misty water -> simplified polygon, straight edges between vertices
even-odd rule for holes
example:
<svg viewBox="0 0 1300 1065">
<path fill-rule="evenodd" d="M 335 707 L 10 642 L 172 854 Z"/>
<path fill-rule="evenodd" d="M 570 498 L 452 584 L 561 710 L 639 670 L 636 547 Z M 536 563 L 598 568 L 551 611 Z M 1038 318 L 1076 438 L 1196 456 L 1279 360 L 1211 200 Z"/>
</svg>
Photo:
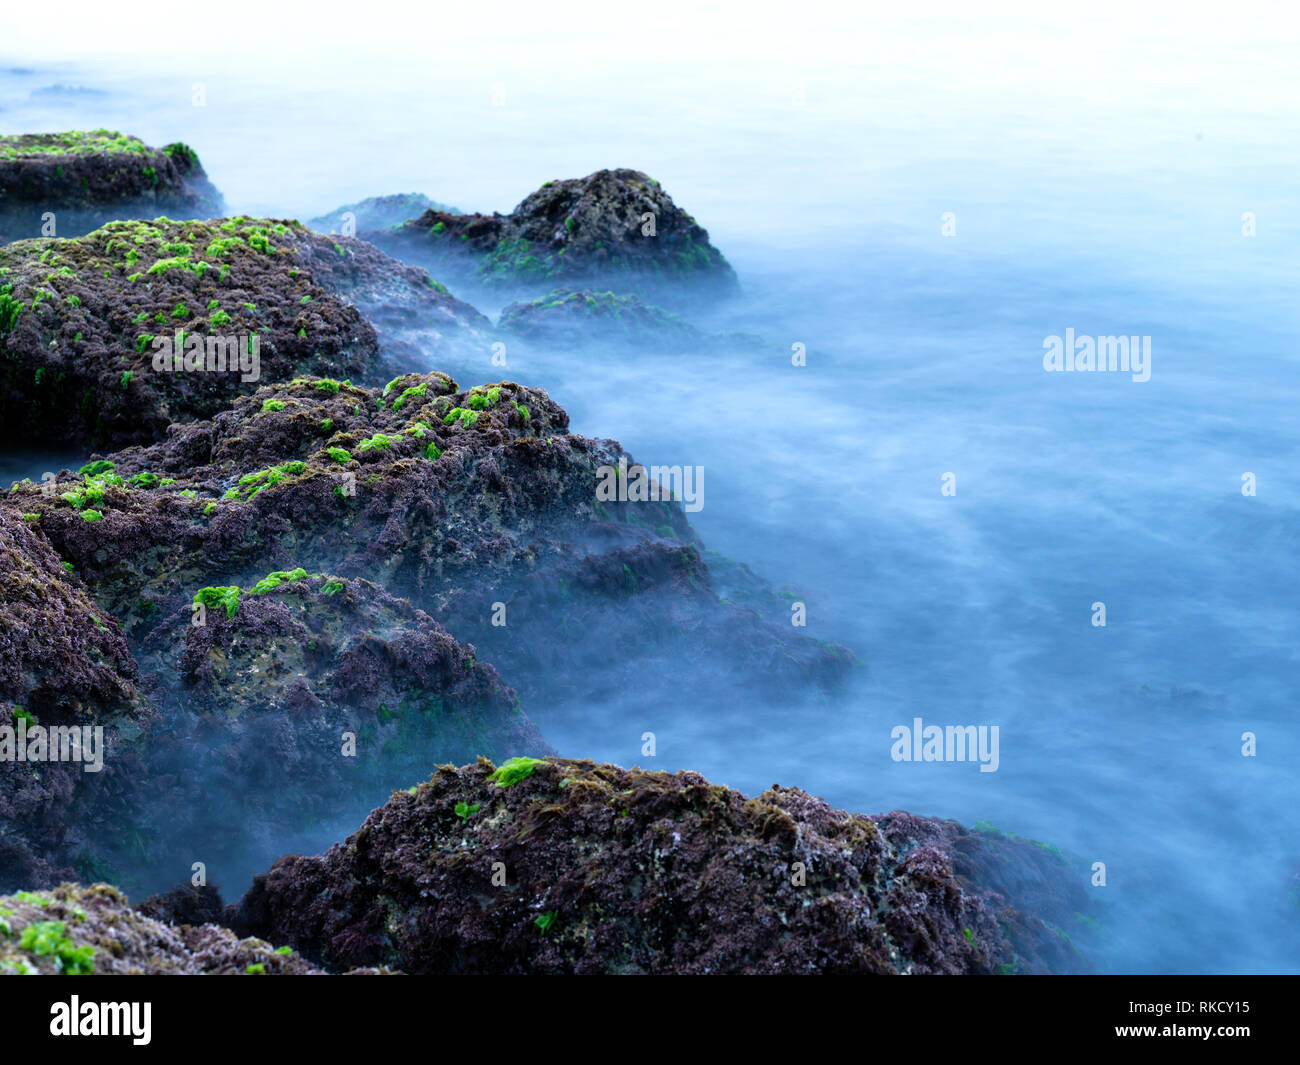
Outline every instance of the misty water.
<svg viewBox="0 0 1300 1065">
<path fill-rule="evenodd" d="M 704 467 L 704 508 L 690 518 L 705 543 L 806 602 L 810 635 L 847 645 L 862 661 L 848 692 L 775 707 L 716 697 L 718 678 L 672 677 L 673 698 L 527 708 L 550 742 L 566 755 L 699 773 L 752 794 L 780 781 L 866 814 L 898 809 L 996 827 L 1061 847 L 1084 878 L 1095 861 L 1107 866 L 1098 959 L 1106 971 L 1297 971 L 1297 732 L 1295 724 L 1300 432 L 1297 428 L 1297 116 L 1283 92 L 1295 55 L 1206 39 L 1172 49 L 1119 44 L 1089 65 L 1050 29 L 1029 52 L 991 31 L 954 22 L 937 40 L 897 25 L 867 54 L 822 65 L 726 57 L 708 64 L 622 57 L 569 66 L 515 40 L 498 66 L 341 52 L 313 67 L 263 64 L 142 74 L 130 64 L 1 53 L 0 124 L 9 132 L 118 127 L 153 144 L 192 143 L 232 212 L 305 219 L 368 196 L 415 190 L 466 210 L 507 211 L 544 181 L 622 165 L 647 171 L 707 230 L 741 277 L 742 296 L 690 315 L 698 327 L 763 337 L 752 353 L 705 345 L 666 353 L 607 344 L 549 350 L 508 343 L 508 366 L 433 364 L 465 385 L 507 378 L 549 390 L 582 434 L 618 439 L 640 462 Z M 999 726 L 1000 767 L 892 761 L 890 731 L 917 716 L 927 724 Z M 1151 376 L 1045 373 L 1043 339 L 1066 333 L 1152 337 Z M 7 480 L 69 464 L 58 441 L 33 441 L 31 453 L 3 460 Z M 453 284 L 452 291 L 496 319 L 503 297 Z M 657 757 L 641 755 L 643 732 L 656 733 Z M 1244 732 L 1258 736 L 1257 756 L 1242 756 Z M 1093 603 L 1105 602 L 1106 627 L 1093 626 Z"/>
</svg>

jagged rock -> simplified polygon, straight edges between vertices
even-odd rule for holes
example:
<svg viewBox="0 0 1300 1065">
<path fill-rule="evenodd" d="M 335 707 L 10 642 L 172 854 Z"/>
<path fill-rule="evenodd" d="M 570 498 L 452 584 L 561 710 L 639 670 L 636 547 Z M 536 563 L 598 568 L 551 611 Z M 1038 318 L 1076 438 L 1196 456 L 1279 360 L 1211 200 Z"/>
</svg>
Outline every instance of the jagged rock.
<svg viewBox="0 0 1300 1065">
<path fill-rule="evenodd" d="M 317 235 L 297 223 L 239 217 L 208 222 L 116 222 L 76 240 L 31 240 L 0 248 L 0 441 L 28 440 L 38 435 L 91 445 L 140 443 L 162 438 L 168 425 L 212 416 L 240 394 L 302 372 L 380 383 L 419 346 L 427 357 L 446 351 L 453 340 L 477 345 L 478 312 L 451 297 L 423 271 L 396 262 L 362 241 Z M 362 315 L 375 310 L 381 334 Z"/>
<path fill-rule="evenodd" d="M 91 600 L 84 585 L 65 567 L 40 530 L 38 514 L 0 507 L 0 701 L 20 705 L 42 718 L 68 723 L 129 716 L 138 710 L 137 668 L 116 621 Z M 47 505 L 49 495 L 38 497 Z"/>
<path fill-rule="evenodd" d="M 1071 872 L 1063 864 L 1046 871 L 1043 852 L 1029 843 L 968 832 L 956 825 L 897 814 L 875 819 L 840 811 L 798 789 L 775 787 L 752 800 L 690 772 L 670 774 L 550 758 L 539 764 L 443 766 L 424 785 L 396 794 L 343 843 L 316 857 L 289 856 L 277 862 L 225 916 L 231 927 L 289 944 L 331 969 L 387 964 L 411 973 L 974 973 L 1072 971 L 1085 967 L 1062 932 L 1022 910 L 1005 874 L 993 886 L 979 879 L 991 864 L 1045 871 L 1070 896 Z"/>
<path fill-rule="evenodd" d="M 369 579 L 428 613 L 460 641 L 474 643 L 526 697 L 556 699 L 614 684 L 661 661 L 721 678 L 728 663 L 764 697 L 777 698 L 809 682 L 834 687 L 852 661 L 845 649 L 820 644 L 789 626 L 789 603 L 755 594 L 747 605 L 724 602 L 710 582 L 709 568 L 680 501 L 601 501 L 597 490 L 604 473 L 642 471 L 616 444 L 569 434 L 567 415 L 542 391 L 507 382 L 465 390 L 443 374 L 398 377 L 382 391 L 308 378 L 262 389 L 211 421 L 173 427 L 168 442 L 113 454 L 116 470 L 99 474 L 125 483 L 103 485 L 99 521 L 85 521 L 82 478 L 62 475 L 51 498 L 29 483 L 14 487 L 11 504 L 42 512 L 41 526 L 90 583 L 99 602 L 127 619 L 129 631 L 144 636 L 144 602 L 165 615 L 187 607 L 197 591 L 211 584 L 251 587 L 267 573 L 309 562 L 317 572 Z M 630 689 L 651 698 L 655 685 L 638 681 Z M 497 625 L 498 603 L 505 604 L 507 623 Z"/>
<path fill-rule="evenodd" d="M 421 777 L 432 760 L 473 758 L 482 751 L 501 757 L 544 754 L 550 749 L 495 670 L 425 614 L 366 581 L 307 575 L 300 571 L 269 576 L 251 589 L 213 588 L 208 602 L 164 616 L 142 642 L 141 664 L 154 683 L 162 726 L 152 734 L 146 755 L 152 780 L 141 783 L 142 794 L 149 797 L 153 779 L 164 785 L 141 805 L 140 828 L 154 843 L 150 857 L 155 868 L 182 868 L 197 855 L 212 869 L 229 869 L 255 854 L 267 863 L 282 853 L 284 842 L 359 815 L 394 788 Z M 169 782 L 193 780 L 192 796 L 177 795 Z"/>
<path fill-rule="evenodd" d="M 0 137 L 0 243 L 44 236 L 76 237 L 113 220 L 167 215 L 176 218 L 210 218 L 224 214 L 222 198 L 207 177 L 194 150 L 181 142 L 158 148 L 149 147 L 137 138 L 102 129 L 92 131 Z M 52 213 L 53 232 L 45 225 Z"/>
<path fill-rule="evenodd" d="M 0 506 L 0 889 L 50 884 L 73 873 L 73 866 L 97 843 L 97 824 L 85 813 L 94 806 L 122 814 L 122 795 L 136 762 L 123 748 L 149 726 L 150 714 L 139 690 L 139 671 L 116 620 L 90 599 L 85 586 L 68 571 L 40 532 L 36 516 Z M 26 753 L 28 729 L 40 728 L 48 742 L 50 728 L 91 728 L 102 727 L 102 745 L 80 747 L 85 733 L 77 731 L 80 761 L 20 760 L 19 749 Z"/>
<path fill-rule="evenodd" d="M 398 256 L 446 272 L 457 271 L 487 285 L 518 289 L 552 288 L 557 281 L 615 279 L 623 289 L 634 279 L 638 288 L 681 294 L 686 283 L 694 297 L 714 296 L 736 288 L 735 273 L 692 216 L 678 208 L 655 180 L 634 169 L 601 170 L 583 178 L 547 182 L 507 215 L 458 214 L 429 210 L 394 230 L 371 230 L 360 235 Z"/>
</svg>

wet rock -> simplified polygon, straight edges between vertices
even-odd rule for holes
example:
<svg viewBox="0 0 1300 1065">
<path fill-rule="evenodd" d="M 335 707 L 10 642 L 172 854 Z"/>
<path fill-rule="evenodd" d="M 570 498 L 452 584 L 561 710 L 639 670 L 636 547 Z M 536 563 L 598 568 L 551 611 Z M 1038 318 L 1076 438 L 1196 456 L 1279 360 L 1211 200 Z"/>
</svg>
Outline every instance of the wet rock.
<svg viewBox="0 0 1300 1065">
<path fill-rule="evenodd" d="M 77 237 L 112 220 L 164 216 L 182 219 L 215 217 L 224 213 L 222 197 L 208 179 L 195 150 L 180 142 L 160 148 L 149 147 L 137 138 L 102 129 L 94 131 L 0 137 L 0 243 L 44 236 Z"/>
<path fill-rule="evenodd" d="M 319 856 L 282 858 L 227 915 L 230 926 L 289 944 L 331 969 L 386 964 L 413 973 L 987 973 L 1032 971 L 1072 956 L 1059 935 L 987 885 L 960 877 L 937 838 L 954 831 L 937 822 L 900 823 L 901 814 L 877 820 L 840 811 L 798 789 L 775 787 L 752 799 L 691 773 L 666 774 L 565 759 L 548 759 L 539 764 L 444 766 L 412 793 L 398 792 L 344 843 Z M 1000 852 L 1001 860 L 1018 864 L 1032 846 L 981 836 L 972 845 Z"/>
<path fill-rule="evenodd" d="M 955 821 L 924 818 L 900 810 L 876 819 L 883 836 L 901 853 L 940 853 L 963 890 L 980 890 L 985 903 L 1014 947 L 1014 957 L 1000 963 L 1000 972 L 1013 973 L 1090 971 L 1092 965 L 1075 943 L 1093 939 L 1096 908 L 1088 896 L 1087 864 L 1075 862 L 1052 845 L 1005 834 L 995 829 L 967 829 Z"/>
<path fill-rule="evenodd" d="M 454 339 L 475 345 L 481 316 L 449 295 L 423 271 L 403 266 L 361 241 L 317 235 L 296 223 L 243 217 L 207 222 L 115 222 L 75 240 L 31 240 L 0 248 L 0 443 L 46 438 L 101 447 L 162 439 L 169 425 L 209 417 L 266 381 L 286 380 L 301 372 L 379 383 L 391 376 L 393 365 L 419 347 L 424 359 L 448 350 Z M 362 315 L 374 311 L 381 333 Z"/>
<path fill-rule="evenodd" d="M 138 669 L 115 620 L 93 602 L 84 584 L 65 567 L 40 530 L 38 514 L 0 507 L 0 701 L 20 705 L 40 717 L 67 723 L 128 717 L 139 711 Z"/>
<path fill-rule="evenodd" d="M 302 570 L 267 576 L 254 587 L 209 589 L 208 599 L 164 618 L 144 640 L 140 659 L 155 685 L 162 726 L 151 735 L 147 757 L 153 779 L 194 781 L 188 801 L 162 788 L 142 805 L 142 824 L 155 844 L 150 858 L 157 867 L 183 868 L 198 855 L 212 869 L 229 869 L 252 852 L 269 862 L 280 854 L 284 841 L 360 815 L 393 789 L 420 778 L 433 760 L 546 754 L 550 749 L 495 670 L 425 614 L 366 581 L 308 575 Z"/>
<path fill-rule="evenodd" d="M 315 572 L 368 579 L 426 612 L 459 640 L 476 644 L 514 686 L 554 700 L 610 683 L 658 660 L 703 675 L 730 663 L 753 687 L 772 699 L 806 683 L 835 685 L 852 665 L 848 651 L 811 640 L 789 625 L 788 605 L 771 595 L 762 606 L 722 602 L 681 502 L 667 498 L 602 502 L 597 487 L 621 467 L 631 476 L 642 470 L 616 443 L 570 434 L 567 414 L 543 391 L 506 382 L 463 389 L 444 374 L 411 374 L 374 391 L 331 380 L 305 379 L 265 388 L 210 421 L 174 427 L 167 442 L 117 453 L 99 502 L 102 521 L 85 521 L 83 477 L 61 475 L 50 498 L 34 485 L 20 483 L 11 494 L 13 505 L 34 508 L 59 550 L 92 582 L 98 601 L 123 615 L 132 634 L 145 635 L 142 601 L 167 614 L 184 609 L 205 585 L 251 587 L 269 572 L 310 563 Z M 634 681 L 629 690 L 651 699 L 656 686 Z M 673 684 L 668 672 L 656 684 Z"/>
<path fill-rule="evenodd" d="M 646 304 L 638 296 L 588 290 L 574 291 L 559 287 L 536 299 L 511 303 L 503 310 L 498 326 L 499 331 L 533 342 L 552 345 L 611 340 L 650 345 L 656 348 L 697 348 L 707 339 L 704 333 L 670 313 Z"/>
<path fill-rule="evenodd" d="M 528 196 L 509 215 L 453 214 L 430 209 L 394 230 L 365 231 L 360 235 L 399 256 L 443 272 L 458 272 L 486 285 L 508 289 L 547 290 L 560 281 L 616 279 L 618 288 L 660 291 L 703 298 L 735 289 L 735 273 L 720 252 L 710 244 L 707 232 L 688 214 L 677 207 L 655 180 L 634 169 L 601 170 L 584 178 L 550 181 Z"/>
<path fill-rule="evenodd" d="M 83 583 L 69 572 L 41 533 L 36 516 L 0 506 L 0 888 L 46 885 L 73 874 L 73 866 L 95 847 L 100 813 L 123 815 L 123 795 L 137 762 L 123 750 L 149 726 L 152 717 L 139 689 L 141 675 L 116 620 L 91 599 Z M 68 754 L 75 734 L 78 759 L 50 760 L 51 747 Z M 87 729 L 102 728 L 99 739 L 83 747 Z"/>
<path fill-rule="evenodd" d="M 472 361 L 486 366 L 489 354 L 487 335 L 492 323 L 472 306 L 452 296 L 444 285 L 423 269 L 401 263 L 364 241 L 338 238 L 336 244 L 310 240 L 299 245 L 300 262 L 326 290 L 356 306 L 376 330 L 386 367 L 407 370 L 429 367 L 433 363 L 453 359 L 463 364 Z"/>
<path fill-rule="evenodd" d="M 570 350 L 580 358 L 588 358 L 593 351 L 623 354 L 631 347 L 702 357 L 731 351 L 753 353 L 766 347 L 761 337 L 741 333 L 719 334 L 700 330 L 678 316 L 642 301 L 636 294 L 619 295 L 609 291 L 555 289 L 536 299 L 512 302 L 503 311 L 497 326 L 498 332 L 541 347 Z"/>
</svg>

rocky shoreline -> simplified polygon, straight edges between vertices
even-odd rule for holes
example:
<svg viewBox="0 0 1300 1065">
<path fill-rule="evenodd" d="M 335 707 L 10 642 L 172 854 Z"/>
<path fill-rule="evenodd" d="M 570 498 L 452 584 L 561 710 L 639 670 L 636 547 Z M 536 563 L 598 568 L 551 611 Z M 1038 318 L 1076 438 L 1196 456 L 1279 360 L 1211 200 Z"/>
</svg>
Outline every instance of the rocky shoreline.
<svg viewBox="0 0 1300 1065">
<path fill-rule="evenodd" d="M 1085 971 L 1070 937 L 1088 911 L 1080 870 L 1041 846 L 898 812 L 870 819 L 781 786 L 750 799 L 693 773 L 668 774 L 574 759 L 550 746 L 536 714 L 574 703 L 603 704 L 618 722 L 621 700 L 671 700 L 673 669 L 712 679 L 721 698 L 837 697 L 858 660 L 789 624 L 790 598 L 704 546 L 681 497 L 605 498 L 598 488 L 612 470 L 636 478 L 646 470 L 616 442 L 573 433 L 566 410 L 544 390 L 501 378 L 463 385 L 434 365 L 491 366 L 496 334 L 561 345 L 609 335 L 663 349 L 702 344 L 706 334 L 637 294 L 666 294 L 676 306 L 735 290 L 736 275 L 699 225 L 644 173 L 614 169 L 542 186 L 509 215 L 458 214 L 414 195 L 355 203 L 306 227 L 293 220 L 223 216 L 195 155 L 100 132 L 0 140 L 0 448 L 52 439 L 86 449 L 85 464 L 15 484 L 0 500 L 0 893 L 0 972 L 760 972 L 995 973 Z M 213 871 L 252 861 L 265 871 L 242 900 L 227 906 L 212 886 L 158 890 L 191 864 L 196 839 Z M 102 765 L 4 758 L 4 729 L 27 744 L 86 728 L 101 745 Z M 541 292 L 505 308 L 498 326 L 427 273 L 429 265 L 502 292 Z M 296 839 L 338 839 L 363 819 L 360 829 L 317 857 L 284 856 Z M 210 216 L 191 220 L 154 217 L 166 199 Z M 61 220 L 58 237 L 23 228 L 48 208 Z M 358 237 L 320 232 L 347 218 L 370 224 Z M 80 234 L 62 227 L 74 210 L 99 216 Z M 136 187 L 147 168 L 160 176 L 151 199 Z M 120 889 L 155 894 L 134 911 Z"/>
</svg>

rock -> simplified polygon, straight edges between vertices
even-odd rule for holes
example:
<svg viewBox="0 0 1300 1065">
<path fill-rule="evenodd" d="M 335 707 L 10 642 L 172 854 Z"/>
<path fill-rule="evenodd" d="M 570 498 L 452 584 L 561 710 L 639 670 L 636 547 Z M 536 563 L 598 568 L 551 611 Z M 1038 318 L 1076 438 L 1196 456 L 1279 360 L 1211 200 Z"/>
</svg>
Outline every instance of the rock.
<svg viewBox="0 0 1300 1065">
<path fill-rule="evenodd" d="M 497 330 L 532 342 L 557 346 L 563 344 L 581 345 L 610 340 L 673 349 L 698 348 L 706 339 L 706 334 L 674 315 L 644 303 L 636 294 L 618 295 L 609 291 L 602 292 L 557 288 L 534 300 L 513 302 L 503 310 Z"/>
<path fill-rule="evenodd" d="M 149 147 L 137 138 L 101 129 L 92 131 L 0 137 L 0 243 L 43 236 L 77 237 L 113 220 L 167 215 L 177 218 L 210 218 L 224 214 L 222 198 L 209 181 L 194 150 L 181 142 L 160 148 Z M 56 231 L 44 228 L 52 213 Z"/>
<path fill-rule="evenodd" d="M 788 624 L 788 605 L 752 576 L 739 582 L 720 559 L 726 589 L 746 588 L 742 603 L 722 598 L 681 501 L 599 501 L 602 471 L 642 469 L 614 443 L 570 434 L 567 414 L 544 392 L 507 381 L 468 389 L 437 373 L 402 375 L 378 390 L 313 376 L 259 389 L 210 420 L 171 426 L 166 442 L 118 451 L 37 485 L 22 481 L 0 500 L 0 513 L 24 535 L 39 525 L 45 570 L 74 569 L 97 616 L 119 619 L 156 724 L 128 752 L 142 763 L 127 796 L 113 790 L 94 816 L 132 828 L 107 833 L 90 852 L 38 852 L 11 861 L 15 873 L 47 882 L 72 863 L 132 890 L 157 887 L 149 877 L 199 859 L 230 870 L 254 855 L 263 869 L 295 837 L 321 847 L 340 822 L 352 824 L 383 795 L 440 761 L 550 752 L 521 707 L 555 709 L 583 700 L 610 699 L 611 727 L 674 695 L 686 674 L 702 693 L 767 701 L 836 691 L 854 663 L 847 650 L 811 639 Z"/>
<path fill-rule="evenodd" d="M 497 326 L 499 332 L 542 347 L 576 349 L 584 357 L 595 348 L 606 349 L 621 356 L 626 346 L 690 355 L 735 351 L 754 352 L 766 347 L 761 337 L 743 334 L 712 334 L 699 329 L 670 312 L 643 302 L 636 294 L 619 295 L 609 291 L 599 292 L 589 289 L 574 291 L 559 287 L 535 299 L 510 303 L 503 311 Z"/>
<path fill-rule="evenodd" d="M 40 531 L 36 516 L 0 506 L 0 888 L 48 885 L 73 874 L 73 866 L 94 849 L 99 834 L 93 809 L 124 813 L 122 794 L 137 763 L 123 748 L 150 726 L 150 714 L 139 688 L 139 671 L 116 620 L 90 599 L 84 585 L 67 571 Z M 102 746 L 84 748 L 81 761 L 20 761 L 17 749 L 34 730 L 77 729 L 79 750 L 84 728 L 102 727 Z M 100 770 L 86 771 L 97 760 Z"/>
<path fill-rule="evenodd" d="M 386 964 L 414 974 L 649 973 L 982 973 L 1078 970 L 1082 965 L 1063 934 L 1018 908 L 1015 896 L 963 876 L 957 868 L 984 869 L 962 856 L 969 852 L 1015 868 L 1043 854 L 1029 843 L 969 833 L 958 826 L 897 814 L 878 819 L 845 813 L 797 789 L 776 786 L 753 800 L 691 772 L 667 774 L 559 758 L 542 761 L 441 767 L 423 786 L 396 794 L 343 843 L 316 857 L 283 857 L 225 916 L 229 926 L 294 946 L 329 969 Z M 1071 879 L 1064 865 L 1051 873 L 1059 882 Z"/>
<path fill-rule="evenodd" d="M 227 929 L 210 924 L 172 926 L 131 909 L 126 897 L 114 887 L 103 883 L 84 887 L 67 882 L 50 891 L 0 896 L 0 974 L 60 975 L 67 974 L 271 975 L 280 974 L 320 974 L 319 970 L 289 950 L 255 939 L 241 939 Z"/>
<path fill-rule="evenodd" d="M 39 516 L 0 506 L 0 701 L 20 705 L 41 718 L 62 723 L 100 722 L 137 713 L 139 705 L 138 670 L 116 621 L 92 601 L 84 585 L 65 567 L 40 530 Z M 40 497 L 45 505 L 51 501 L 48 494 Z"/>
<path fill-rule="evenodd" d="M 437 202 L 418 192 L 374 197 L 340 207 L 329 213 L 309 220 L 308 225 L 319 232 L 330 234 L 344 232 L 351 236 L 362 230 L 383 229 L 399 225 L 426 211 L 435 211 L 456 215 L 462 213 L 457 209 Z M 350 220 L 351 226 L 350 233 L 347 228 Z"/>
<path fill-rule="evenodd" d="M 248 589 L 223 588 L 198 615 L 188 607 L 164 618 L 143 641 L 140 662 L 153 681 L 162 725 L 149 739 L 141 828 L 154 843 L 149 857 L 156 868 L 184 868 L 198 856 L 212 869 L 241 868 L 253 854 L 265 865 L 283 853 L 284 841 L 309 833 L 329 840 L 329 826 L 360 816 L 393 789 L 420 778 L 433 760 L 548 753 L 550 749 L 495 670 L 425 614 L 367 582 L 296 572 L 270 576 Z M 176 792 L 170 782 L 194 780 L 188 792 Z M 150 795 L 153 779 L 165 783 Z"/>
<path fill-rule="evenodd" d="M 445 287 L 421 268 L 401 263 L 364 241 L 338 238 L 343 243 L 309 242 L 300 245 L 300 262 L 326 290 L 355 305 L 376 329 L 385 365 L 395 371 L 428 368 L 433 362 L 451 360 L 487 364 L 490 349 L 486 335 L 492 323 L 475 308 L 451 295 Z"/>
<path fill-rule="evenodd" d="M 673 664 L 656 682 L 636 681 L 629 689 L 648 700 L 686 669 L 721 678 L 728 663 L 764 698 L 777 699 L 808 683 L 835 687 L 853 664 L 846 649 L 816 642 L 789 626 L 789 603 L 755 593 L 745 605 L 725 602 L 711 584 L 709 567 L 678 500 L 600 501 L 596 488 L 623 465 L 630 477 L 644 470 L 615 443 L 571 434 L 567 415 L 545 392 L 506 381 L 464 389 L 444 374 L 410 374 L 395 379 L 381 390 L 309 378 L 261 389 L 211 421 L 174 427 L 167 442 L 112 454 L 115 469 L 95 477 L 60 475 L 50 497 L 30 483 L 15 486 L 10 505 L 36 511 L 51 541 L 91 584 L 98 602 L 119 615 L 137 640 L 154 625 L 141 603 L 165 616 L 187 608 L 205 585 L 252 587 L 268 573 L 310 564 L 314 572 L 372 581 L 393 595 L 407 597 L 460 641 L 474 643 L 526 697 L 556 700 L 618 684 L 659 662 Z M 96 493 L 101 521 L 85 521 L 86 492 Z M 497 603 L 504 604 L 509 622 L 496 625 Z"/>
<path fill-rule="evenodd" d="M 584 178 L 548 182 L 526 198 L 509 215 L 453 214 L 430 209 L 394 230 L 373 230 L 360 234 L 395 255 L 444 272 L 458 271 L 486 285 L 518 290 L 547 290 L 560 281 L 614 279 L 623 290 L 633 278 L 640 289 L 708 299 L 737 288 L 735 273 L 693 218 L 677 207 L 655 180 L 634 169 L 601 170 Z"/>
<path fill-rule="evenodd" d="M 170 424 L 208 418 L 263 382 L 289 379 L 301 372 L 379 383 L 391 375 L 391 363 L 421 345 L 427 358 L 446 351 L 454 336 L 476 345 L 479 314 L 452 298 L 421 270 L 405 267 L 360 241 L 316 235 L 297 223 L 239 217 L 209 222 L 115 222 L 76 240 L 26 240 L 0 249 L 0 443 L 46 438 L 97 447 L 161 440 Z M 362 315 L 380 307 L 383 336 Z M 178 343 L 183 350 L 182 369 L 174 364 Z"/>
</svg>

